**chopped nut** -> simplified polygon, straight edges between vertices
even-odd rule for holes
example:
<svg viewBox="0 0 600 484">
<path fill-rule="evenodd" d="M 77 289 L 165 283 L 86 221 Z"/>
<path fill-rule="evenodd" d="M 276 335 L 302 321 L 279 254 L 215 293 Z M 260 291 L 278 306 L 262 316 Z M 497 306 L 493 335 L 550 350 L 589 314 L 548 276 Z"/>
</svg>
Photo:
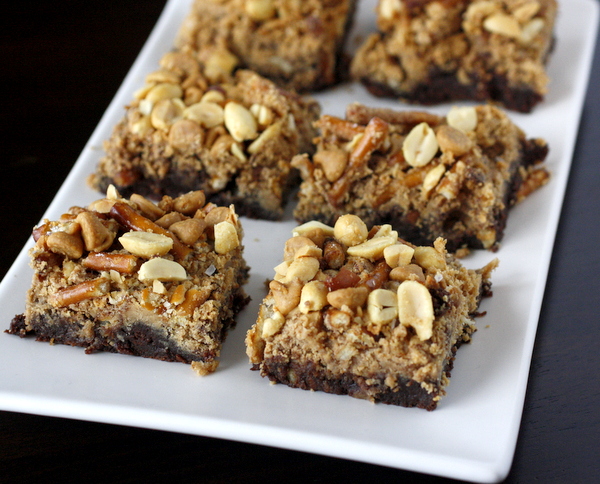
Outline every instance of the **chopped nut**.
<svg viewBox="0 0 600 484">
<path fill-rule="evenodd" d="M 300 311 L 305 314 L 311 311 L 320 311 L 327 303 L 327 297 L 328 291 L 326 285 L 320 281 L 310 281 L 302 287 L 300 301 L 298 306 Z"/>
<path fill-rule="evenodd" d="M 178 151 L 182 152 L 191 147 L 197 147 L 202 145 L 203 137 L 203 131 L 197 123 L 193 121 L 185 119 L 180 119 L 170 126 L 168 140 L 169 144 Z"/>
<path fill-rule="evenodd" d="M 396 243 L 398 237 L 390 236 L 382 236 L 380 237 L 374 237 L 360 244 L 348 248 L 347 255 L 363 257 L 373 261 L 382 258 L 386 247 L 390 246 Z"/>
<path fill-rule="evenodd" d="M 225 48 L 221 47 L 216 49 L 211 54 L 205 63 L 205 75 L 213 82 L 225 80 L 231 75 L 234 69 L 238 64 L 238 58 Z"/>
<path fill-rule="evenodd" d="M 79 234 L 69 234 L 65 232 L 60 231 L 49 234 L 46 239 L 46 245 L 51 252 L 61 254 L 71 259 L 79 259 L 83 254 L 84 244 Z"/>
<path fill-rule="evenodd" d="M 521 36 L 521 29 L 516 17 L 499 12 L 487 17 L 483 22 L 483 27 L 489 32 L 516 39 Z"/>
<path fill-rule="evenodd" d="M 183 116 L 183 110 L 182 103 L 177 103 L 170 99 L 163 99 L 156 104 L 152 110 L 150 117 L 151 123 L 154 128 L 166 131 Z"/>
<path fill-rule="evenodd" d="M 281 123 L 277 122 L 269 126 L 248 146 L 247 151 L 251 154 L 255 154 L 261 151 L 265 146 L 267 142 L 276 138 L 280 135 L 281 131 Z"/>
<path fill-rule="evenodd" d="M 206 222 L 202 219 L 190 218 L 173 223 L 168 229 L 175 234 L 184 244 L 191 245 L 195 244 L 200 238 L 207 226 Z"/>
<path fill-rule="evenodd" d="M 340 149 L 330 149 L 328 150 L 321 150 L 316 153 L 313 158 L 314 162 L 321 166 L 327 180 L 332 183 L 338 180 L 344 172 L 348 163 L 349 154 L 345 151 Z"/>
<path fill-rule="evenodd" d="M 363 243 L 367 239 L 368 233 L 368 228 L 361 218 L 355 215 L 348 214 L 340 216 L 334 225 L 334 235 L 337 240 L 349 247 Z"/>
<path fill-rule="evenodd" d="M 473 146 L 473 141 L 462 131 L 449 125 L 441 125 L 435 134 L 440 148 L 444 153 L 447 152 L 451 153 L 455 157 L 459 157 L 469 152 Z"/>
<path fill-rule="evenodd" d="M 131 194 L 130 200 L 144 216 L 151 220 L 156 220 L 161 217 L 166 213 L 155 204 L 141 195 L 137 194 Z"/>
<path fill-rule="evenodd" d="M 451 108 L 446 117 L 449 126 L 453 127 L 466 133 L 467 132 L 475 130 L 478 121 L 477 112 L 474 107 L 459 107 L 455 106 Z"/>
<path fill-rule="evenodd" d="M 385 260 L 389 267 L 393 268 L 410 264 L 414 253 L 414 249 L 408 245 L 400 243 L 395 243 L 384 248 L 383 253 Z"/>
<path fill-rule="evenodd" d="M 180 213 L 181 212 L 173 211 L 164 215 L 155 221 L 157 225 L 165 229 L 169 229 L 171 225 L 175 223 L 185 219 L 185 216 Z"/>
<path fill-rule="evenodd" d="M 324 318 L 324 322 L 325 326 L 332 330 L 338 331 L 342 331 L 349 327 L 351 323 L 352 319 L 351 315 L 344 311 L 338 310 L 340 309 L 331 308 L 327 310 Z"/>
<path fill-rule="evenodd" d="M 307 253 L 313 252 L 313 257 L 317 257 L 320 256 L 320 251 L 319 247 L 310 239 L 306 237 L 300 236 L 292 237 L 286 241 L 284 251 L 284 260 L 292 260 L 297 257 L 299 252 L 303 255 L 307 255 Z M 313 250 L 318 248 L 319 253 L 314 253 Z"/>
<path fill-rule="evenodd" d="M 408 280 L 401 283 L 397 290 L 398 302 L 398 314 L 400 323 L 406 326 L 412 326 L 415 330 L 419 339 L 423 341 L 431 338 L 434 318 L 433 301 L 428 289 L 422 284 L 413 280 Z"/>
<path fill-rule="evenodd" d="M 231 144 L 230 149 L 232 154 L 242 162 L 247 162 L 248 159 L 239 143 L 236 142 Z"/>
<path fill-rule="evenodd" d="M 272 0 L 246 0 L 245 5 L 245 11 L 248 16 L 253 20 L 258 21 L 264 21 L 269 19 L 275 16 L 276 10 Z"/>
<path fill-rule="evenodd" d="M 418 265 L 429 271 L 443 270 L 446 266 L 446 261 L 444 256 L 433 247 L 423 246 L 415 247 L 414 258 Z"/>
<path fill-rule="evenodd" d="M 225 254 L 239 246 L 240 242 L 236 227 L 230 221 L 223 221 L 218 223 L 214 226 L 215 250 L 218 254 Z"/>
<path fill-rule="evenodd" d="M 249 110 L 240 104 L 233 102 L 226 103 L 224 110 L 224 122 L 227 129 L 235 141 L 241 142 L 245 140 L 250 140 L 255 139 L 258 135 L 258 130 L 257 121 Z"/>
<path fill-rule="evenodd" d="M 306 236 L 310 238 L 314 241 L 308 234 L 313 234 L 317 230 L 321 232 L 324 237 L 330 237 L 334 236 L 334 228 L 320 222 L 316 221 L 309 221 L 293 229 L 293 236 L 302 235 Z"/>
<path fill-rule="evenodd" d="M 401 0 L 380 0 L 379 5 L 379 15 L 383 18 L 387 20 L 391 20 L 395 15 L 401 11 Z"/>
<path fill-rule="evenodd" d="M 371 322 L 377 325 L 384 324 L 393 320 L 398 316 L 398 300 L 397 295 L 395 292 L 385 289 L 376 289 L 369 294 L 367 304 L 367 311 Z"/>
<path fill-rule="evenodd" d="M 275 280 L 270 282 L 269 287 L 275 302 L 275 307 L 281 314 L 285 316 L 295 308 L 297 307 L 301 300 L 302 282 L 296 279 L 287 284 L 287 285 Z"/>
<path fill-rule="evenodd" d="M 183 114 L 184 118 L 194 121 L 205 128 L 209 129 L 223 124 L 224 120 L 224 110 L 219 104 L 202 100 L 198 103 L 193 104 L 184 109 Z"/>
<path fill-rule="evenodd" d="M 150 258 L 154 256 L 161 256 L 166 254 L 173 248 L 173 240 L 168 236 L 156 233 L 136 231 L 131 231 L 124 234 L 119 239 L 123 247 L 130 253 L 141 257 Z"/>
<path fill-rule="evenodd" d="M 83 240 L 87 251 L 95 251 L 99 252 L 109 248 L 112 244 L 116 235 L 116 233 L 108 229 L 94 213 L 85 211 L 77 215 L 76 220 L 81 226 Z"/>
<path fill-rule="evenodd" d="M 191 215 L 204 206 L 206 199 L 204 192 L 201 190 L 195 190 L 179 196 L 173 200 L 173 208 L 177 211 L 183 214 L 187 215 Z"/>
<path fill-rule="evenodd" d="M 422 195 L 427 197 L 432 190 L 436 187 L 440 180 L 446 172 L 446 168 L 444 164 L 440 163 L 433 168 L 428 171 L 423 180 L 422 187 Z"/>
<path fill-rule="evenodd" d="M 520 39 L 521 43 L 526 44 L 531 43 L 536 36 L 544 29 L 545 23 L 543 19 L 539 18 L 534 18 L 523 26 L 521 33 Z"/>
<path fill-rule="evenodd" d="M 271 316 L 263 321 L 263 325 L 261 335 L 264 338 L 268 338 L 278 333 L 282 328 L 285 322 L 285 317 L 279 312 L 276 309 Z"/>
<path fill-rule="evenodd" d="M 408 265 L 398 266 L 392 269 L 389 275 L 390 280 L 401 282 L 407 280 L 411 280 L 420 282 L 425 283 L 425 277 L 421 266 L 414 264 L 406 264 Z"/>
<path fill-rule="evenodd" d="M 338 289 L 327 294 L 327 302 L 332 306 L 338 309 L 342 309 L 346 307 L 354 310 L 355 309 L 363 306 L 367 300 L 369 293 L 369 288 L 362 286 L 352 287 Z"/>
<path fill-rule="evenodd" d="M 402 149 L 406 162 L 413 167 L 419 167 L 427 165 L 435 156 L 439 148 L 439 146 L 434 131 L 427 123 L 423 122 L 413 128 L 404 140 Z"/>
<path fill-rule="evenodd" d="M 264 128 L 270 125 L 273 121 L 274 115 L 272 110 L 266 106 L 259 104 L 253 104 L 250 108 L 250 112 L 253 114 L 259 125 Z"/>
<path fill-rule="evenodd" d="M 144 262 L 141 266 L 138 272 L 138 278 L 143 282 L 149 282 L 154 280 L 169 281 L 182 281 L 187 279 L 187 275 L 185 269 L 178 263 L 174 261 L 157 257 Z"/>
<path fill-rule="evenodd" d="M 290 282 L 297 278 L 304 282 L 308 282 L 314 278 L 318 272 L 320 268 L 319 260 L 313 257 L 302 257 L 293 260 L 289 265 L 285 274 L 285 283 Z"/>
</svg>

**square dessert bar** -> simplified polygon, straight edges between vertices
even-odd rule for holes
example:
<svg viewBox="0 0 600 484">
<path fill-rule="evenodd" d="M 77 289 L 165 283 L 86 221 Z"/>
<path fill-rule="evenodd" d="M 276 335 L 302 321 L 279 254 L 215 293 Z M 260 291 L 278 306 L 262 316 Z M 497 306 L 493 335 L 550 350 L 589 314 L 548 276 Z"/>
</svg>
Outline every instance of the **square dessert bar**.
<svg viewBox="0 0 600 484">
<path fill-rule="evenodd" d="M 371 35 L 358 50 L 351 67 L 352 77 L 363 82 L 374 95 L 397 97 L 422 104 L 432 104 L 455 100 L 468 99 L 479 101 L 493 100 L 512 110 L 528 112 L 546 96 L 549 81 L 546 69 L 546 63 L 553 46 L 553 32 L 558 4 L 553 0 L 380 0 L 377 11 L 379 32 Z"/>
<path fill-rule="evenodd" d="M 312 221 L 298 227 L 285 246 L 283 262 L 275 268 L 275 275 L 269 286 L 269 292 L 262 303 L 257 321 L 246 335 L 247 353 L 253 368 L 272 381 L 293 387 L 351 396 L 389 404 L 433 410 L 445 393 L 457 348 L 470 339 L 481 298 L 490 294 L 490 274 L 497 264 L 495 259 L 479 271 L 466 269 L 445 248 L 445 241 L 440 238 L 431 246 L 414 246 L 399 238 L 389 225 L 369 227 L 356 215 L 344 215 L 338 219 L 333 227 Z"/>
<path fill-rule="evenodd" d="M 289 167 L 292 155 L 312 149 L 311 140 L 315 133 L 312 123 L 318 117 L 320 109 L 317 103 L 286 91 L 255 73 L 245 70 L 232 73 L 232 65 L 220 64 L 221 70 L 214 68 L 215 58 L 223 62 L 220 52 L 207 50 L 201 60 L 183 51 L 170 52 L 161 59 L 159 70 L 149 74 L 104 146 L 105 152 L 89 182 L 92 187 L 103 192 L 112 184 L 125 196 L 135 192 L 155 199 L 165 195 L 174 196 L 194 190 L 203 190 L 210 201 L 220 205 L 235 204 L 238 214 L 256 218 L 279 219 L 282 215 L 288 189 L 297 179 L 297 173 Z"/>
<path fill-rule="evenodd" d="M 34 335 L 37 340 L 84 347 L 87 353 L 103 351 L 188 363 L 200 374 L 208 374 L 217 368 L 222 344 L 229 328 L 235 324 L 235 315 L 250 301 L 241 286 L 247 281 L 249 269 L 243 258 L 242 229 L 233 207 L 220 207 L 206 202 L 202 191 L 190 192 L 174 199 L 165 195 L 157 205 L 136 193 L 125 200 L 111 186 L 105 199 L 98 200 L 86 208 L 74 207 L 55 221 L 46 220 L 32 232 L 36 244 L 30 251 L 33 279 L 27 297 L 25 313 L 14 317 L 8 332 L 21 336 Z"/>
<path fill-rule="evenodd" d="M 407 240 L 418 245 L 429 245 L 438 237 L 447 239 L 447 249 L 452 252 L 462 249 L 497 249 L 504 234 L 509 208 L 546 182 L 550 175 L 541 164 L 549 151 L 546 142 L 540 139 L 530 139 L 499 109 L 490 105 L 452 108 L 445 117 L 418 111 L 399 112 L 387 109 L 370 108 L 355 103 L 348 106 L 345 119 L 325 115 L 316 123 L 321 132 L 314 157 L 304 154 L 295 157 L 292 164 L 299 168 L 303 179 L 294 216 L 300 222 L 315 220 L 331 225 L 343 214 L 352 213 L 360 217 L 369 225 L 389 223 Z"/>
<path fill-rule="evenodd" d="M 347 64 L 343 55 L 343 46 L 353 18 L 357 0 L 195 0 L 191 11 L 180 29 L 176 43 L 179 48 L 188 47 L 199 52 L 209 46 L 219 45 L 227 51 L 233 62 L 242 67 L 253 70 L 286 88 L 298 91 L 318 90 L 338 82 Z"/>
</svg>

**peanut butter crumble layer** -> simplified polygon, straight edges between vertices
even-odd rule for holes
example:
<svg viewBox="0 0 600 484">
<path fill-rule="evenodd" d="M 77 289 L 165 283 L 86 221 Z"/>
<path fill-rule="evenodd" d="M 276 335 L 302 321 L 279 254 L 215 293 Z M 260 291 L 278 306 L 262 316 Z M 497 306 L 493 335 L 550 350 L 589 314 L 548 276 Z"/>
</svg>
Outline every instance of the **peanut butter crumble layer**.
<svg viewBox="0 0 600 484">
<path fill-rule="evenodd" d="M 406 240 L 419 245 L 430 245 L 439 237 L 446 239 L 448 251 L 476 249 L 496 250 L 503 236 L 510 208 L 547 182 L 550 176 L 543 164 L 549 150 L 545 140 L 527 138 L 502 110 L 490 105 L 471 107 L 453 107 L 445 117 L 418 111 L 396 111 L 380 108 L 371 108 L 356 103 L 348 106 L 345 120 L 324 114 L 316 124 L 320 131 L 314 156 L 303 154 L 295 157 L 291 164 L 300 170 L 302 181 L 294 216 L 300 222 L 315 220 L 331 225 L 343 214 L 350 213 L 357 215 L 369 225 L 389 223 Z"/>
<path fill-rule="evenodd" d="M 297 172 L 290 167 L 290 160 L 295 154 L 312 150 L 311 140 L 316 133 L 312 125 L 321 111 L 316 102 L 283 89 L 252 71 L 238 69 L 219 48 L 205 50 L 196 56 L 184 51 L 173 51 L 162 57 L 158 70 L 147 75 L 144 85 L 137 90 L 121 121 L 116 125 L 111 136 L 104 144 L 105 155 L 88 181 L 91 187 L 103 192 L 112 184 L 125 196 L 135 192 L 155 199 L 165 195 L 174 196 L 194 190 L 203 190 L 208 200 L 220 205 L 235 204 L 238 214 L 255 218 L 278 219 L 282 216 L 288 190 L 297 180 Z"/>
<path fill-rule="evenodd" d="M 553 31 L 557 12 L 557 2 L 553 0 L 380 0 L 377 12 L 378 32 L 369 36 L 352 61 L 351 71 L 354 78 L 361 81 L 374 95 L 397 97 L 422 104 L 432 104 L 455 100 L 468 99 L 479 101 L 492 100 L 501 103 L 504 107 L 522 112 L 530 112 L 546 95 L 549 83 L 546 64 L 554 43 Z"/>
<path fill-rule="evenodd" d="M 356 0 L 196 0 L 179 31 L 176 45 L 198 51 L 217 45 L 228 52 L 228 57 L 240 67 L 250 69 L 272 80 L 283 87 L 301 92 L 321 89 L 334 84 L 344 77 L 347 63 L 343 55 L 344 43 L 353 20 Z"/>
<path fill-rule="evenodd" d="M 72 207 L 56 221 L 46 220 L 32 231 L 35 245 L 30 251 L 33 279 L 27 297 L 25 313 L 14 318 L 8 332 L 23 337 L 33 334 L 37 340 L 83 347 L 87 353 L 105 351 L 187 363 L 199 374 L 209 374 L 217 368 L 222 344 L 229 328 L 234 327 L 236 314 L 250 301 L 241 286 L 247 281 L 249 269 L 244 260 L 242 241 L 243 231 L 234 208 L 206 203 L 203 191 L 190 192 L 175 198 L 164 196 L 157 205 L 137 193 L 125 200 L 111 185 L 106 196 L 87 207 Z"/>
<path fill-rule="evenodd" d="M 296 228 L 293 237 L 286 242 L 283 262 L 275 268 L 275 276 L 269 284 L 269 291 L 261 305 L 257 321 L 246 335 L 247 352 L 252 368 L 271 381 L 307 390 L 318 390 L 396 405 L 434 410 L 445 393 L 457 348 L 464 342 L 468 342 L 476 328 L 474 321 L 482 297 L 490 295 L 490 274 L 497 265 L 496 258 L 480 270 L 465 269 L 445 248 L 445 240 L 439 237 L 432 246 L 415 246 L 401 239 L 390 225 L 368 227 L 358 216 L 347 214 L 338 218 L 333 227 L 312 220 Z"/>
</svg>

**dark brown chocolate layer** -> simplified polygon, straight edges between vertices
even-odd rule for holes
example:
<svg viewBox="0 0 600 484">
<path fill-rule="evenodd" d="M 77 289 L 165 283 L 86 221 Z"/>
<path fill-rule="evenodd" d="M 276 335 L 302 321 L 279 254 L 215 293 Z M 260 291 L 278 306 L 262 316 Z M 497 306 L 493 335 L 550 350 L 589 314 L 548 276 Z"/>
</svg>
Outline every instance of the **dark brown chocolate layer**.
<svg viewBox="0 0 600 484">
<path fill-rule="evenodd" d="M 375 375 L 367 377 L 350 373 L 334 375 L 326 369 L 310 361 L 302 363 L 295 361 L 290 361 L 280 357 L 266 358 L 260 365 L 256 365 L 252 370 L 260 370 L 262 376 L 267 377 L 271 381 L 306 390 L 322 391 L 328 393 L 340 395 L 347 395 L 357 398 L 373 400 L 374 402 L 407 407 L 417 407 L 431 411 L 436 409 L 440 394 L 440 388 L 428 393 L 419 383 L 401 376 L 397 376 L 397 387 L 391 390 L 384 382 L 387 375 Z M 453 347 L 452 355 L 447 362 L 445 369 L 445 375 L 449 378 L 452 369 L 456 347 Z M 379 383 L 367 383 L 367 379 L 376 381 Z"/>
</svg>

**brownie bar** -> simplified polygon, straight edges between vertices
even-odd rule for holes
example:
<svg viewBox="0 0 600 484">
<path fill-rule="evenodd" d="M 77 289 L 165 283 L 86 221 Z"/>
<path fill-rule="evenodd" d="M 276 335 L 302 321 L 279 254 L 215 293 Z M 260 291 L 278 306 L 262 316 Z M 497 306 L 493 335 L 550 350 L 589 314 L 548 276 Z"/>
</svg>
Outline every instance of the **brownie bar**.
<svg viewBox="0 0 600 484">
<path fill-rule="evenodd" d="M 262 302 L 257 322 L 246 335 L 247 352 L 253 369 L 272 381 L 307 390 L 317 390 L 389 404 L 433 410 L 445 393 L 457 349 L 463 342 L 468 342 L 476 329 L 474 321 L 482 297 L 490 295 L 490 274 L 497 264 L 495 259 L 479 271 L 466 269 L 445 248 L 445 241 L 440 238 L 431 246 L 415 246 L 399 238 L 389 225 L 369 227 L 356 215 L 343 215 L 333 227 L 314 221 L 299 226 L 285 245 L 284 262 L 276 267 L 274 279 L 269 283 L 269 292 Z"/>
<path fill-rule="evenodd" d="M 289 189 L 297 180 L 297 172 L 290 167 L 290 160 L 295 154 L 312 150 L 311 140 L 315 133 L 312 123 L 319 115 L 318 104 L 278 87 L 270 81 L 250 71 L 242 70 L 233 73 L 219 50 L 207 50 L 201 60 L 184 51 L 170 52 L 161 59 L 160 69 L 147 76 L 145 85 L 138 90 L 124 117 L 116 126 L 110 139 L 105 142 L 105 153 L 88 182 L 93 188 L 103 192 L 112 184 L 125 196 L 135 192 L 155 199 L 165 195 L 174 196 L 194 190 L 202 189 L 210 201 L 220 205 L 235 204 L 238 214 L 255 218 L 280 219 Z"/>
<path fill-rule="evenodd" d="M 299 202 L 293 214 L 300 223 L 315 220 L 331 225 L 344 213 L 358 214 L 368 225 L 389 223 L 406 239 L 415 244 L 428 245 L 440 236 L 447 240 L 447 249 L 452 252 L 462 249 L 497 249 L 503 236 L 510 207 L 547 182 L 549 174 L 541 164 L 548 152 L 547 144 L 542 139 L 530 139 L 499 109 L 490 105 L 454 108 L 444 117 L 420 111 L 397 111 L 371 108 L 358 104 L 348 106 L 346 119 L 325 115 L 316 123 L 320 130 L 315 156 L 297 155 L 292 162 L 300 171 L 303 180 L 299 192 Z"/>
<path fill-rule="evenodd" d="M 353 60 L 351 68 L 352 76 L 363 83 L 374 95 L 395 97 L 426 105 L 456 100 L 495 101 L 510 109 L 528 113 L 546 96 L 549 81 L 545 66 L 553 45 L 553 32 L 557 9 L 556 0 L 453 0 L 449 1 L 429 0 L 380 0 L 378 7 L 378 33 L 372 34 L 360 48 Z"/>
<path fill-rule="evenodd" d="M 46 220 L 32 232 L 36 244 L 29 252 L 34 273 L 31 287 L 28 292 L 25 313 L 14 318 L 7 333 L 23 336 L 34 335 L 37 340 L 84 347 L 87 353 L 103 351 L 188 363 L 200 374 L 211 373 L 217 368 L 221 347 L 229 329 L 235 325 L 235 316 L 249 301 L 242 286 L 247 280 L 249 269 L 243 258 L 242 229 L 233 207 L 219 207 L 206 202 L 202 191 L 191 192 L 174 199 L 164 196 L 157 206 L 137 193 L 124 200 L 111 186 L 107 198 L 96 201 L 87 208 L 73 207 L 56 221 Z"/>
<path fill-rule="evenodd" d="M 195 0 L 191 11 L 180 29 L 176 43 L 179 48 L 186 47 L 200 52 L 207 47 L 219 44 L 229 51 L 238 66 L 250 69 L 272 80 L 283 87 L 301 92 L 320 89 L 338 82 L 347 66 L 342 52 L 347 33 L 352 23 L 356 0 L 305 0 L 301 1 L 278 0 Z"/>
</svg>

